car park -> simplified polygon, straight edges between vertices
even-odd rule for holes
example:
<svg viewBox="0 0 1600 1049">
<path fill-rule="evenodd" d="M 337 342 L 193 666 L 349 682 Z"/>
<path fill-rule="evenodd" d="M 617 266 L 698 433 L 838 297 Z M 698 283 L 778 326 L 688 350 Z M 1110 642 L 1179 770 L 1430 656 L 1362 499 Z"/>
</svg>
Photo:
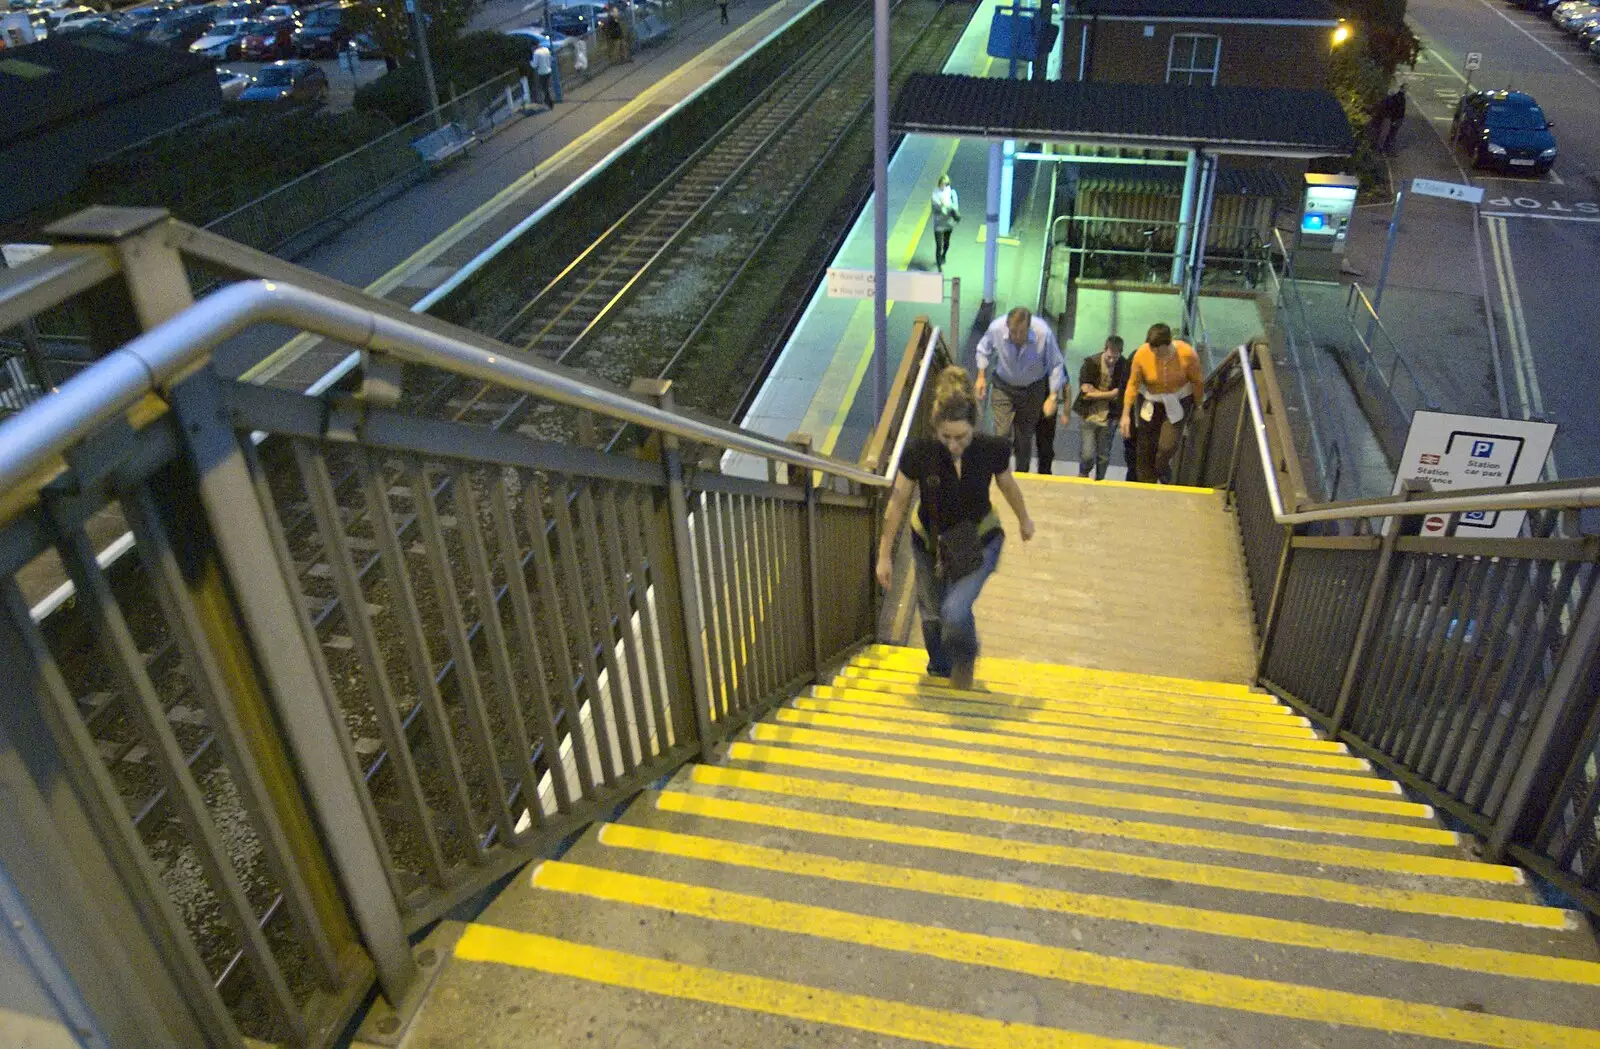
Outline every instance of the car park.
<svg viewBox="0 0 1600 1049">
<path fill-rule="evenodd" d="M 262 17 L 251 23 L 252 29 L 243 36 L 240 42 L 240 58 L 251 61 L 268 61 L 293 58 L 293 34 L 299 29 L 299 23 L 294 18 L 282 17 L 269 20 Z"/>
<path fill-rule="evenodd" d="M 334 58 L 352 36 L 353 28 L 350 22 L 348 6 L 337 4 L 326 4 L 304 11 L 302 28 L 295 34 L 294 41 L 296 54 L 304 58 Z"/>
<path fill-rule="evenodd" d="M 1595 5 L 1585 2 L 1566 2 L 1558 5 L 1554 8 L 1551 15 L 1553 24 L 1566 31 L 1573 23 L 1587 15 L 1595 9 Z"/>
<path fill-rule="evenodd" d="M 313 62 L 302 60 L 277 61 L 262 67 L 255 75 L 255 82 L 239 95 L 239 102 L 294 104 L 318 104 L 326 101 L 329 90 L 329 83 L 325 72 Z"/>
<path fill-rule="evenodd" d="M 1468 153 L 1474 167 L 1489 167 L 1520 174 L 1542 174 L 1552 167 L 1558 152 L 1550 123 L 1535 100 L 1526 93 L 1502 90 L 1482 90 L 1463 96 L 1458 103 L 1451 124 L 1451 139 Z"/>
<path fill-rule="evenodd" d="M 243 92 L 254 83 L 254 78 L 248 74 L 233 70 L 218 68 L 216 72 L 220 92 L 224 102 L 237 101 Z"/>
<path fill-rule="evenodd" d="M 1600 21 L 1600 8 L 1594 8 L 1588 11 L 1568 20 L 1565 30 L 1568 34 L 1581 39 L 1587 29 Z"/>
<path fill-rule="evenodd" d="M 226 21 L 216 23 L 208 32 L 190 45 L 189 50 L 193 53 L 220 60 L 235 60 L 241 57 L 241 42 L 246 35 L 259 27 L 259 23 L 244 21 Z"/>
</svg>

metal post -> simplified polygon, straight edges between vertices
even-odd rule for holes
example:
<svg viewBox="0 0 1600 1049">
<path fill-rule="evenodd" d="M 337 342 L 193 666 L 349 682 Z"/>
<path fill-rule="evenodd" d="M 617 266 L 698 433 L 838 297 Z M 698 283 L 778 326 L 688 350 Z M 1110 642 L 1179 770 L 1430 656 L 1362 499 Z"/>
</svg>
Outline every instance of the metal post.
<svg viewBox="0 0 1600 1049">
<path fill-rule="evenodd" d="M 407 0 L 406 6 L 412 15 L 413 29 L 417 41 L 418 59 L 421 65 L 427 104 L 436 126 L 442 126 L 439 97 L 432 67 L 427 38 L 425 15 L 421 8 L 420 0 Z"/>
<path fill-rule="evenodd" d="M 996 284 L 1000 190 L 1003 143 L 995 140 L 989 145 L 983 289 L 983 304 L 994 305 L 996 297 Z"/>
<path fill-rule="evenodd" d="M 1513 840 L 1522 837 L 1531 802 L 1540 802 L 1540 807 L 1548 807 L 1548 802 L 1535 796 L 1546 792 L 1538 789 L 1541 780 L 1547 787 L 1552 776 L 1559 779 L 1571 759 L 1571 751 L 1578 739 L 1558 732 L 1584 684 L 1588 665 L 1600 643 L 1600 599 L 1591 587 L 1546 693 L 1546 700 L 1529 738 L 1490 833 L 1485 858 L 1491 862 L 1500 862 Z M 1559 745 L 1563 753 L 1555 753 Z"/>
<path fill-rule="evenodd" d="M 1336 738 L 1343 727 L 1349 711 L 1355 685 L 1384 594 L 1400 529 L 1397 522 L 1392 521 L 1391 526 L 1384 529 L 1376 568 L 1364 602 L 1353 645 L 1346 664 L 1329 729 L 1330 738 Z M 1415 492 L 1423 490 L 1406 481 L 1400 494 L 1401 500 L 1409 500 Z"/>
<path fill-rule="evenodd" d="M 715 760 L 711 708 L 708 660 L 705 644 L 705 627 L 693 565 L 692 547 L 680 441 L 675 435 L 660 434 L 668 493 L 668 509 L 673 539 L 673 550 L 685 631 L 696 729 L 701 761 L 707 763 Z M 645 397 L 658 407 L 670 411 L 675 407 L 669 380 L 634 380 L 631 391 Z"/>
<path fill-rule="evenodd" d="M 949 340 L 952 360 L 959 364 L 964 353 L 965 337 L 961 334 L 960 321 L 960 277 L 952 277 L 950 284 L 950 336 Z"/>
<path fill-rule="evenodd" d="M 1200 155 L 1199 150 L 1189 150 L 1187 158 L 1180 207 L 1179 223 L 1172 267 L 1171 283 L 1182 286 L 1187 268 L 1185 257 L 1189 245 L 1190 229 L 1193 220 L 1194 202 Z"/>
<path fill-rule="evenodd" d="M 805 498 L 804 531 L 805 584 L 807 588 L 807 617 L 810 630 L 813 666 L 820 682 L 824 667 L 822 647 L 819 569 L 818 517 L 817 491 L 812 471 L 804 470 L 803 482 Z M 812 438 L 808 433 L 796 432 L 790 434 L 786 443 L 797 449 L 809 451 L 812 445 Z"/>
<path fill-rule="evenodd" d="M 1284 526 L 1284 540 L 1279 559 L 1266 617 L 1263 626 L 1252 680 L 1259 685 L 1263 677 L 1276 626 L 1280 618 L 1283 597 L 1291 568 L 1294 533 L 1293 526 Z"/>
<path fill-rule="evenodd" d="M 1373 314 L 1367 329 L 1366 340 L 1368 347 L 1372 345 L 1393 251 L 1396 243 L 1406 191 L 1404 181 L 1396 196 L 1379 275 L 1372 301 Z"/>
<path fill-rule="evenodd" d="M 1194 227 L 1188 253 L 1188 271 L 1186 275 L 1184 333 L 1191 334 L 1198 311 L 1199 290 L 1203 276 L 1205 254 L 1214 202 L 1218 156 L 1209 154 L 1202 157 L 1199 178 L 1199 193 L 1195 204 Z"/>
<path fill-rule="evenodd" d="M 873 120 L 874 155 L 874 266 L 875 280 L 874 303 L 873 387 L 875 412 L 881 416 L 885 406 L 888 389 L 888 358 L 889 352 L 887 317 L 888 225 L 889 221 L 888 178 L 890 29 L 889 0 L 874 0 L 874 97 Z"/>
</svg>

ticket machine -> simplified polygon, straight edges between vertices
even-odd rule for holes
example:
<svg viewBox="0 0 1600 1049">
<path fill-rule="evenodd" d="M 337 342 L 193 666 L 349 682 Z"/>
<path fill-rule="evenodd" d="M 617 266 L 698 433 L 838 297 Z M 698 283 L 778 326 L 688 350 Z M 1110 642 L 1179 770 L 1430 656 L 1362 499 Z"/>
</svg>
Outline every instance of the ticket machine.
<svg viewBox="0 0 1600 1049">
<path fill-rule="evenodd" d="M 1309 173 L 1304 176 L 1305 188 L 1295 252 L 1295 269 L 1298 276 L 1308 279 L 1336 280 L 1343 255 L 1360 181 L 1352 176 Z"/>
</svg>

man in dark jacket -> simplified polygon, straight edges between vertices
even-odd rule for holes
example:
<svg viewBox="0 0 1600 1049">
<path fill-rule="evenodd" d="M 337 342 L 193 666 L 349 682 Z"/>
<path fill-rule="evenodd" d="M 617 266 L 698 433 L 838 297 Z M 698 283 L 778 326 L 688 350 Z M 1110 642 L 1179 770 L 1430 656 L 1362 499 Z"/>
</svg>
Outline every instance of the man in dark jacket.
<svg viewBox="0 0 1600 1049">
<path fill-rule="evenodd" d="M 1130 363 L 1123 354 L 1124 342 L 1120 336 L 1109 336 L 1101 353 L 1086 357 L 1080 369 L 1073 409 L 1080 423 L 1079 477 L 1089 477 L 1092 469 L 1094 478 L 1103 481 L 1108 470 L 1113 439 L 1118 423 L 1123 395 L 1130 374 Z"/>
</svg>

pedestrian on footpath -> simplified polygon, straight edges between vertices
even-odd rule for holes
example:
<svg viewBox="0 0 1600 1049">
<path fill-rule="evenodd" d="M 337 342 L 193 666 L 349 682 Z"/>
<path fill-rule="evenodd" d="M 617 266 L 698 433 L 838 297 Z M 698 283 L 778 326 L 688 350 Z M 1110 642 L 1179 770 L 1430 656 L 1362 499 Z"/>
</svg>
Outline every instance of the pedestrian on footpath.
<svg viewBox="0 0 1600 1049">
<path fill-rule="evenodd" d="M 1113 419 L 1114 406 L 1119 414 L 1130 371 L 1129 361 L 1123 356 L 1124 340 L 1119 336 L 1113 335 L 1108 337 L 1101 353 L 1085 357 L 1080 369 L 1078 391 L 1072 407 L 1080 422 L 1079 478 L 1087 478 L 1092 474 L 1097 481 L 1105 479 L 1109 466 L 1111 449 L 1116 429 Z"/>
<path fill-rule="evenodd" d="M 601 27 L 602 35 L 607 42 L 608 56 L 609 61 L 614 64 L 628 60 L 626 34 L 618 8 L 614 5 L 608 5 Z"/>
<path fill-rule="evenodd" d="M 930 200 L 936 255 L 936 267 L 941 273 L 948 253 L 951 236 L 955 226 L 961 220 L 958 195 L 947 174 L 940 174 Z"/>
<path fill-rule="evenodd" d="M 920 503 L 911 527 L 916 593 L 931 677 L 949 677 L 953 688 L 970 689 L 979 646 L 973 607 L 985 582 L 997 567 L 1005 535 L 990 499 L 991 480 L 999 488 L 1016 517 L 1023 542 L 1031 541 L 1035 528 L 1008 462 L 1009 446 L 1002 438 L 976 433 L 978 398 L 965 368 L 946 367 L 936 379 L 931 420 L 935 437 L 909 440 L 903 452 L 878 547 L 875 575 L 885 590 L 892 584 L 894 547 L 914 489 L 919 491 Z"/>
<path fill-rule="evenodd" d="M 718 0 L 720 16 L 720 24 L 725 25 L 729 24 L 728 9 L 728 0 Z"/>
<path fill-rule="evenodd" d="M 1380 152 L 1391 153 L 1400 128 L 1407 115 L 1407 105 L 1406 86 L 1402 83 L 1380 103 L 1381 115 L 1388 124 L 1378 148 Z"/>
<path fill-rule="evenodd" d="M 1027 472 L 1031 466 L 1036 435 L 1042 416 L 1054 416 L 1064 381 L 1064 362 L 1055 336 L 1047 324 L 1024 307 L 1017 307 L 991 324 L 976 347 L 977 378 L 974 392 L 980 401 L 989 395 L 992 381 L 995 434 L 1013 442 L 1016 472 Z"/>
<path fill-rule="evenodd" d="M 1135 445 L 1135 480 L 1146 483 L 1170 483 L 1170 467 L 1181 437 L 1181 426 L 1194 418 L 1203 399 L 1204 381 L 1198 357 L 1191 344 L 1173 339 L 1170 326 L 1158 323 L 1149 329 L 1145 343 L 1133 355 L 1123 401 L 1121 428 L 1124 438 L 1133 438 Z"/>
<path fill-rule="evenodd" d="M 532 53 L 531 63 L 535 74 L 537 87 L 546 105 L 552 109 L 556 103 L 552 82 L 554 64 L 552 55 L 547 43 L 540 40 Z"/>
</svg>

